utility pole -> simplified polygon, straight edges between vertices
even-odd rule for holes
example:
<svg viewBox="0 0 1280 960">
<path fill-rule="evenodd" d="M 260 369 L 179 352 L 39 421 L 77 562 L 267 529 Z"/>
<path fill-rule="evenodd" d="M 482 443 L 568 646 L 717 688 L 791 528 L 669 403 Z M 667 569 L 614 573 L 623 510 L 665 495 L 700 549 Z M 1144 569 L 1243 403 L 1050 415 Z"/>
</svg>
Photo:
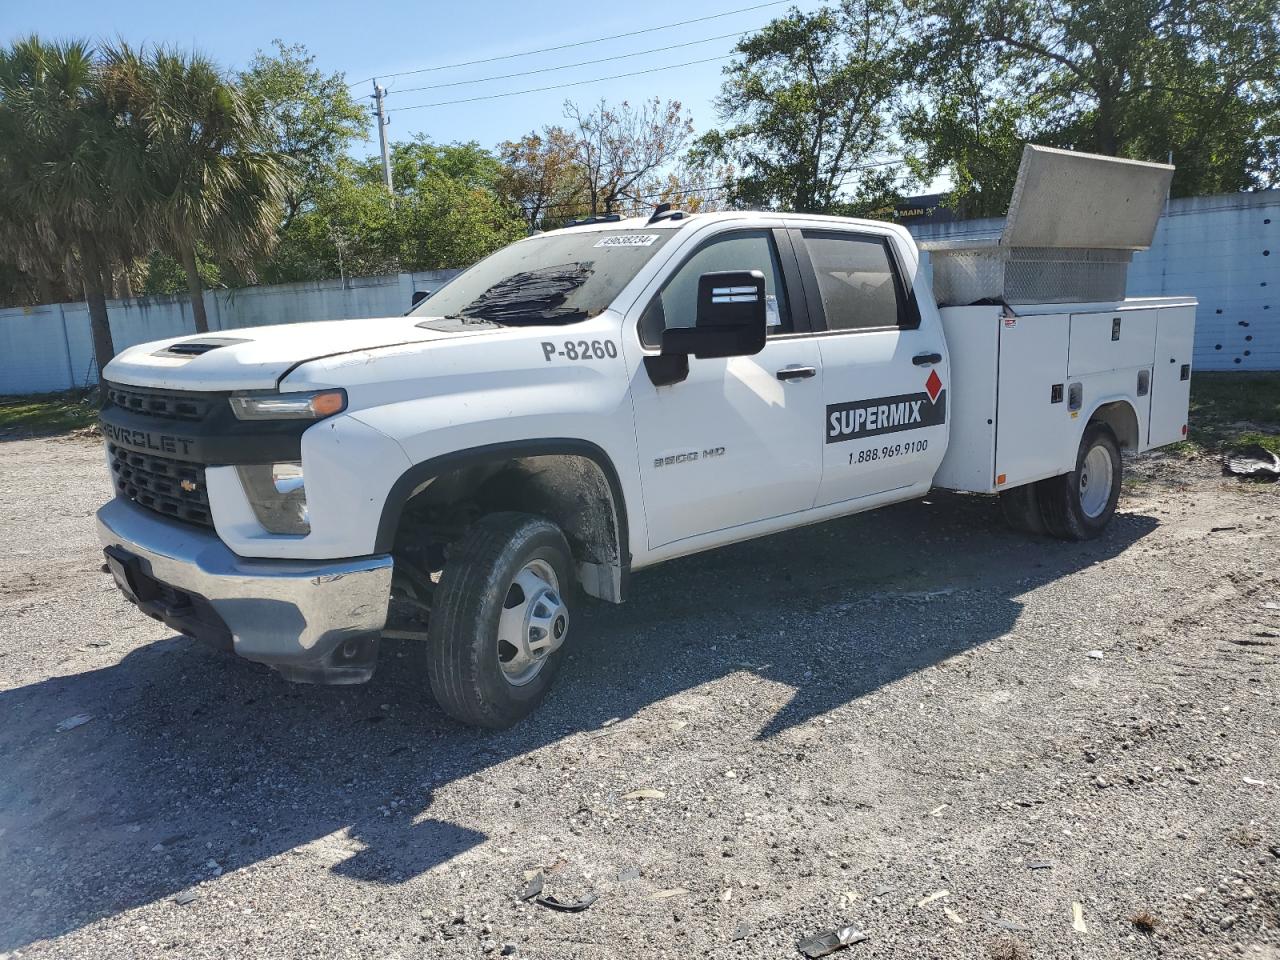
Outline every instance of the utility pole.
<svg viewBox="0 0 1280 960">
<path fill-rule="evenodd" d="M 394 195 L 391 166 L 385 130 L 390 121 L 386 115 L 384 101 L 386 89 L 380 86 L 375 77 L 373 81 L 376 121 L 377 121 L 385 185 L 388 193 Z"/>
</svg>

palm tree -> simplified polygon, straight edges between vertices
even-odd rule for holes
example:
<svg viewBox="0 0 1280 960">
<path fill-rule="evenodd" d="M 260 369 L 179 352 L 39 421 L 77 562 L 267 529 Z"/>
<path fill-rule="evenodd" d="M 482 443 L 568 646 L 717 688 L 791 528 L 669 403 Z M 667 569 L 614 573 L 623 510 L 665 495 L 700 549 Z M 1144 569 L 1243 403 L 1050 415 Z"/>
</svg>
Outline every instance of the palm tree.
<svg viewBox="0 0 1280 960">
<path fill-rule="evenodd" d="M 116 100 L 117 111 L 142 146 L 146 195 L 144 216 L 151 235 L 170 246 L 186 275 L 197 333 L 209 330 L 197 260 L 197 247 L 207 245 L 251 277 L 254 257 L 269 250 L 276 240 L 283 200 L 293 172 L 286 158 L 270 149 L 260 106 L 250 100 L 206 57 L 158 47 L 147 53 L 122 45 L 107 51 L 104 82 Z"/>
<path fill-rule="evenodd" d="M 73 254 L 89 308 L 94 349 L 99 371 L 114 354 L 103 280 L 106 267 L 117 255 L 117 240 L 127 233 L 136 217 L 137 158 L 128 139 L 122 137 L 102 94 L 94 48 L 85 41 L 46 42 L 33 35 L 0 52 L 0 207 L 5 245 L 25 267 L 50 281 L 60 273 L 56 266 Z"/>
</svg>

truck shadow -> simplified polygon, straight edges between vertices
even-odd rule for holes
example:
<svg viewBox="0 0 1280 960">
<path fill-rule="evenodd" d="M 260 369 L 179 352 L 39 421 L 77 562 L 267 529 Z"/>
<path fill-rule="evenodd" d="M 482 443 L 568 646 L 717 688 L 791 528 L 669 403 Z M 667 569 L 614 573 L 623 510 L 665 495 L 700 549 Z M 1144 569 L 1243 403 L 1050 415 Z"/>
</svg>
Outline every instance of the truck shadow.
<svg viewBox="0 0 1280 960">
<path fill-rule="evenodd" d="M 58 677 L 0 693 L 0 943 L 0 953 L 80 928 L 94 920 L 171 896 L 215 872 L 246 869 L 288 851 L 313 858 L 316 868 L 377 884 L 399 884 L 488 840 L 483 817 L 460 813 L 451 790 L 450 815 L 432 816 L 436 792 L 464 780 L 489 819 L 520 795 L 485 775 L 497 763 L 558 765 L 539 752 L 573 739 L 584 753 L 610 750 L 608 721 L 643 723 L 654 705 L 664 724 L 672 718 L 663 702 L 688 696 L 703 685 L 743 671 L 767 680 L 750 689 L 785 700 L 759 729 L 741 731 L 744 745 L 792 735 L 801 724 L 966 650 L 1004 637 L 1022 612 L 1019 595 L 1126 550 L 1157 526 L 1151 517 L 1120 514 L 1104 538 L 1084 545 L 1032 540 L 1003 530 L 993 500 L 936 493 L 928 499 L 675 561 L 634 578 L 631 601 L 622 607 L 592 605 L 577 620 L 578 645 L 541 711 L 511 732 L 486 733 L 454 725 L 431 702 L 408 645 L 388 645 L 373 683 L 359 688 L 289 686 L 269 672 L 178 637 L 148 645 L 103 669 Z M 55 725 L 78 713 L 93 720 L 58 734 Z"/>
</svg>

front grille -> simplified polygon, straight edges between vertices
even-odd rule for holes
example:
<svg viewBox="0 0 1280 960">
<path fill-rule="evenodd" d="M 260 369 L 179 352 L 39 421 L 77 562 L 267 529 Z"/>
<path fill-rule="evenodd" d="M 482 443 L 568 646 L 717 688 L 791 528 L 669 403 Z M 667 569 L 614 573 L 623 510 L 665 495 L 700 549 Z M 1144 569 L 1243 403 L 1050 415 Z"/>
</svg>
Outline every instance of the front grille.
<svg viewBox="0 0 1280 960">
<path fill-rule="evenodd" d="M 110 467 L 117 492 L 140 505 L 174 518 L 209 526 L 213 526 L 205 483 L 205 465 L 138 453 L 108 443 Z"/>
<path fill-rule="evenodd" d="M 225 402 L 221 397 L 212 397 L 191 392 L 162 391 L 119 386 L 111 383 L 106 389 L 106 399 L 109 404 L 131 412 L 154 417 L 193 422 L 204 420 L 214 403 Z"/>
</svg>

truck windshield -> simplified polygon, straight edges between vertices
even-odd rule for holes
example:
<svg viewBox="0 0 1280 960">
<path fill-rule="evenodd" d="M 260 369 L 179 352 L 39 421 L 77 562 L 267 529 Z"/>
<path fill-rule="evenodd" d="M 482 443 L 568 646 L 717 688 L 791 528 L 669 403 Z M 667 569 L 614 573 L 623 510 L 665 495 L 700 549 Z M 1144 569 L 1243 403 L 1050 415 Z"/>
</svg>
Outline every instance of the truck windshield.
<svg viewBox="0 0 1280 960">
<path fill-rule="evenodd" d="M 462 273 L 412 310 L 410 315 L 451 317 L 510 325 L 566 324 L 580 321 L 603 312 L 638 271 L 671 236 L 672 230 L 632 230 L 551 234 L 508 245 Z"/>
</svg>

